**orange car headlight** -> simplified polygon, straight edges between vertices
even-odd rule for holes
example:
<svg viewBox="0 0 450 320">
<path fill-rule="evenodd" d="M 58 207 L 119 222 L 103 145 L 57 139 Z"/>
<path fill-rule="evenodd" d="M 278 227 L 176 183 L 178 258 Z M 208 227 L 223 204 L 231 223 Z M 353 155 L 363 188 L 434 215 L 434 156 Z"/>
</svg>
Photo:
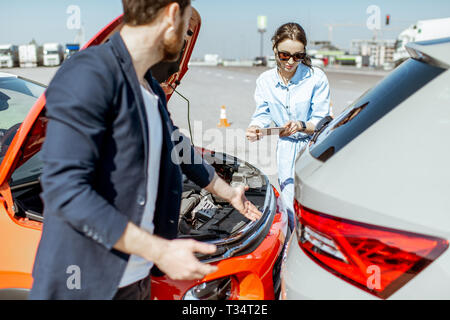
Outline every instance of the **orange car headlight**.
<svg viewBox="0 0 450 320">
<path fill-rule="evenodd" d="M 236 280 L 232 277 L 227 277 L 223 278 L 217 279 L 211 281 L 202 283 L 194 287 L 187 291 L 182 300 L 229 300 L 236 296 L 235 292 L 238 288 Z"/>
</svg>

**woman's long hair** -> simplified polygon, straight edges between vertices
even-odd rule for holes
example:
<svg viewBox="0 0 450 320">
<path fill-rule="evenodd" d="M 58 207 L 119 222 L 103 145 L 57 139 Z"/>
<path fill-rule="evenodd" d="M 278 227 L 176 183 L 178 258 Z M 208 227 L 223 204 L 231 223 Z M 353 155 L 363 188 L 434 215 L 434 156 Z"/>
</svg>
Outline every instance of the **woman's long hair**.
<svg viewBox="0 0 450 320">
<path fill-rule="evenodd" d="M 287 39 L 301 42 L 304 46 L 306 51 L 307 41 L 306 34 L 303 28 L 297 23 L 290 22 L 282 25 L 277 30 L 272 38 L 273 50 L 275 50 L 278 46 L 278 44 Z M 301 63 L 311 68 L 312 67 L 311 58 L 307 55 L 304 60 L 303 59 Z"/>
</svg>

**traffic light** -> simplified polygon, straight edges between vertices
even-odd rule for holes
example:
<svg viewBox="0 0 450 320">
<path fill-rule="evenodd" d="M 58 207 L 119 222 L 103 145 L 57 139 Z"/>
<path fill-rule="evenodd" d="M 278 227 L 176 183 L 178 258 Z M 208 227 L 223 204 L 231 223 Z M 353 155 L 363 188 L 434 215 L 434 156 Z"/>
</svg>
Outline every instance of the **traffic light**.
<svg viewBox="0 0 450 320">
<path fill-rule="evenodd" d="M 390 15 L 388 15 L 390 14 L 386 15 L 386 23 L 384 24 L 389 25 L 390 19 Z"/>
</svg>

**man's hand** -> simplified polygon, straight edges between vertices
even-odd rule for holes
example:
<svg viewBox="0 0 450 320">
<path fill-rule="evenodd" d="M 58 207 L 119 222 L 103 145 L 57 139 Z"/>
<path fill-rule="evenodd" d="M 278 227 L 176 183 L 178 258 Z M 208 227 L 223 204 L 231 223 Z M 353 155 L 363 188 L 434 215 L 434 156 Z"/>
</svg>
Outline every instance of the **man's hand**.
<svg viewBox="0 0 450 320">
<path fill-rule="evenodd" d="M 208 264 L 202 263 L 194 256 L 195 252 L 206 254 L 211 254 L 216 251 L 216 247 L 217 246 L 193 240 L 185 240 L 178 239 L 170 241 L 164 239 L 159 251 L 160 252 L 159 256 L 153 260 L 154 264 L 169 277 L 174 280 L 189 280 L 200 279 L 209 274 L 217 271 L 219 267 Z"/>
<path fill-rule="evenodd" d="M 236 187 L 232 187 L 222 179 L 216 173 L 215 176 L 211 182 L 205 189 L 209 192 L 214 194 L 226 200 L 236 209 L 242 214 L 249 219 L 253 221 L 260 219 L 262 217 L 262 213 L 257 209 L 255 205 L 248 200 L 245 196 L 245 191 L 248 190 L 248 186 L 244 187 L 242 186 Z"/>
<path fill-rule="evenodd" d="M 122 236 L 114 246 L 114 248 L 125 253 L 137 255 L 147 260 L 152 262 L 172 279 L 177 280 L 187 280 L 200 279 L 210 273 L 216 272 L 218 268 L 209 264 L 201 263 L 194 255 L 195 252 L 206 254 L 213 254 L 216 250 L 216 246 L 211 244 L 204 243 L 193 240 L 168 240 L 151 234 L 140 228 L 133 223 L 129 222 Z"/>
<path fill-rule="evenodd" d="M 259 220 L 262 216 L 262 213 L 258 210 L 256 206 L 245 197 L 245 193 L 249 188 L 247 185 L 244 189 L 243 185 L 238 187 L 232 187 L 233 190 L 233 194 L 229 201 L 232 206 L 247 218 L 253 221 Z"/>
</svg>

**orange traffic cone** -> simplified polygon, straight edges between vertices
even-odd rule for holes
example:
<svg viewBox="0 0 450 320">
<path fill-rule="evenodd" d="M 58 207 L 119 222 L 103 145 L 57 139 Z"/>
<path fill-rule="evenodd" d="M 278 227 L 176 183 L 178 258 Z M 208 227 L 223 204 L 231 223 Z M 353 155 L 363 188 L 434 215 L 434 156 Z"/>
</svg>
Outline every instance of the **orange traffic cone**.
<svg viewBox="0 0 450 320">
<path fill-rule="evenodd" d="M 226 109 L 224 105 L 222 107 L 221 105 L 220 120 L 217 126 L 220 127 L 229 127 L 230 125 L 230 123 L 228 123 L 226 115 Z"/>
</svg>

